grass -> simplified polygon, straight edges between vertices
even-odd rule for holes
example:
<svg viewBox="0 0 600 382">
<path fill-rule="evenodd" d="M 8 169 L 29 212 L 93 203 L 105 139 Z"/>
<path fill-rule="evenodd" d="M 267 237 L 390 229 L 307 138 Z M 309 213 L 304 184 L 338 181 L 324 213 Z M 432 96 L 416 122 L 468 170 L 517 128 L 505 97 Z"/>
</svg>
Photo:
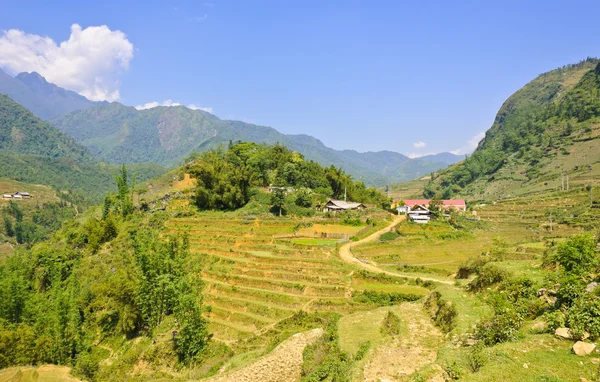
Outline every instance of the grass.
<svg viewBox="0 0 600 382">
<path fill-rule="evenodd" d="M 366 342 L 370 342 L 373 348 L 385 338 L 381 332 L 381 327 L 386 316 L 389 311 L 399 314 L 399 310 L 395 307 L 384 307 L 376 309 L 347 315 L 341 318 L 338 322 L 339 345 L 342 351 L 347 352 L 350 356 L 355 356 L 361 345 Z M 402 324 L 401 333 L 406 331 L 406 326 Z"/>
<path fill-rule="evenodd" d="M 299 238 L 295 239 L 291 239 L 290 241 L 295 244 L 303 245 L 318 246 L 335 246 L 336 244 L 339 240 L 337 239 L 322 239 L 302 238 Z"/>
<path fill-rule="evenodd" d="M 353 226 L 337 224 L 315 224 L 310 227 L 304 228 L 297 231 L 297 236 L 310 235 L 314 235 L 324 233 L 343 234 L 347 234 L 351 236 L 359 231 L 365 227 L 359 226 Z"/>
</svg>

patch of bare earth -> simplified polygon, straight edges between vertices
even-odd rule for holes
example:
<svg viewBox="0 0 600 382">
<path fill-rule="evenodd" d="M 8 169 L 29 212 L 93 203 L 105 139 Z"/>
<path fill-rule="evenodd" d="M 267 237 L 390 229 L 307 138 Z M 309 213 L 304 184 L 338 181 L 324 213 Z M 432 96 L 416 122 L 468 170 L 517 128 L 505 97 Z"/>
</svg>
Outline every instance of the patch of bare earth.
<svg viewBox="0 0 600 382">
<path fill-rule="evenodd" d="M 323 334 L 323 330 L 319 328 L 308 331 L 295 334 L 275 348 L 272 352 L 251 364 L 222 376 L 216 376 L 207 380 L 211 382 L 226 382 L 230 381 L 241 382 L 289 382 L 298 381 L 301 376 L 301 366 L 303 362 L 302 354 L 306 346 L 312 343 L 316 340 Z"/>
<path fill-rule="evenodd" d="M 404 303 L 400 305 L 402 319 L 406 323 L 407 331 L 380 345 L 375 349 L 372 358 L 365 363 L 363 371 L 363 380 L 376 382 L 383 381 L 408 381 L 410 375 L 427 365 L 435 361 L 437 356 L 437 348 L 442 341 L 442 333 L 433 324 L 431 320 L 424 311 L 420 304 Z"/>
</svg>

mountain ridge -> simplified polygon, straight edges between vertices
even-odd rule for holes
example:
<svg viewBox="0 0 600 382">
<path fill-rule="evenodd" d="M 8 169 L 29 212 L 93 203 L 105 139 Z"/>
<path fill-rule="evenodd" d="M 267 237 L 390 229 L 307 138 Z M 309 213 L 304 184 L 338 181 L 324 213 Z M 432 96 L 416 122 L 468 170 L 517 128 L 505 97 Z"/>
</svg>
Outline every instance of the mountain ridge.
<svg viewBox="0 0 600 382">
<path fill-rule="evenodd" d="M 436 173 L 424 188 L 424 195 L 429 198 L 437 196 L 447 198 L 457 195 L 474 200 L 492 200 L 551 190 L 566 190 L 565 177 L 571 186 L 587 187 L 597 183 L 600 164 L 596 159 L 600 148 L 600 61 L 595 58 L 589 58 L 576 64 L 566 66 L 541 74 L 511 95 L 501 106 L 492 125 L 486 132 L 473 154 L 466 159 Z"/>
<path fill-rule="evenodd" d="M 101 104 L 103 102 L 94 102 L 75 92 L 60 87 L 47 81 L 43 76 L 36 72 L 23 72 L 13 77 L 0 69 L 0 93 L 8 95 L 12 99 L 28 109 L 36 116 L 42 119 L 47 120 L 57 117 L 76 110 L 81 110 Z"/>
<path fill-rule="evenodd" d="M 447 157 L 454 155 L 456 162 L 462 157 L 447 153 L 443 160 L 435 156 L 411 159 L 402 154 L 390 151 L 368 152 L 363 153 L 353 150 L 335 150 L 328 147 L 317 138 L 304 134 L 286 135 L 271 127 L 230 120 L 223 120 L 213 114 L 200 110 L 192 110 L 183 106 L 168 107 L 164 106 L 141 110 L 114 102 L 79 111 L 75 111 L 52 120 L 50 122 L 89 149 L 92 154 L 104 161 L 118 163 L 156 162 L 164 166 L 173 166 L 181 163 L 184 158 L 195 151 L 205 151 L 230 141 L 246 141 L 270 144 L 280 143 L 323 165 L 341 167 L 355 177 L 371 185 L 381 185 L 396 181 L 408 180 L 445 167 L 449 164 Z"/>
</svg>

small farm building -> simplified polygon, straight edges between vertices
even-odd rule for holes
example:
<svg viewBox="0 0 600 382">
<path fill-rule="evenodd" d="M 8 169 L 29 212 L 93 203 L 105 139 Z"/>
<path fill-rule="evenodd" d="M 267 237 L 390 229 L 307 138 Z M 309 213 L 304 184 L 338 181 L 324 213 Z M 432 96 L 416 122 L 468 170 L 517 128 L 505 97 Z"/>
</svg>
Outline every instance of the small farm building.
<svg viewBox="0 0 600 382">
<path fill-rule="evenodd" d="M 351 210 L 361 210 L 367 207 L 364 204 L 331 199 L 325 204 L 323 208 L 323 212 L 333 212 Z"/>
</svg>

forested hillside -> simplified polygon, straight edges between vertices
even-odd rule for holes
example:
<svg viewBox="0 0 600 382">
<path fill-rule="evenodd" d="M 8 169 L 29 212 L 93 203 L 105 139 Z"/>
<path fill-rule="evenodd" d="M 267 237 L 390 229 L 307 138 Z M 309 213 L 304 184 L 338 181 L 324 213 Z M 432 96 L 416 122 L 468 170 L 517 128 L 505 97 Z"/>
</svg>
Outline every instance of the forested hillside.
<svg viewBox="0 0 600 382">
<path fill-rule="evenodd" d="M 329 198 L 343 199 L 345 197 L 351 201 L 374 204 L 386 208 L 390 201 L 374 188 L 367 188 L 363 182 L 355 180 L 339 168 L 333 166 L 323 167 L 316 162 L 305 160 L 302 155 L 281 145 L 262 145 L 244 142 L 229 145 L 228 149 L 218 149 L 195 155 L 189 158 L 184 169 L 196 179 L 195 200 L 197 206 L 203 209 L 235 209 L 246 205 L 250 200 L 252 187 L 264 188 L 275 185 L 276 189 L 272 194 L 272 203 L 277 211 L 288 209 L 293 205 L 309 209 L 309 214 L 316 202 L 324 202 Z"/>
<path fill-rule="evenodd" d="M 133 211 L 133 192 L 125 169 L 117 178 L 118 192 L 107 196 L 101 216 L 69 221 L 48 241 L 37 244 L 30 249 L 22 248 L 0 264 L 0 369 L 8 366 L 49 363 L 73 365 L 77 374 L 90 381 L 98 376 L 99 360 L 106 357 L 106 351 L 94 344 L 105 337 L 150 338 L 165 321 L 178 330 L 173 349 L 179 362 L 186 364 L 202 351 L 208 339 L 205 321 L 201 316 L 201 281 L 193 270 L 195 265 L 189 262 L 188 241 L 186 236 L 180 237 L 161 238 L 159 234 L 167 215 L 159 213 L 148 217 Z M 103 379 L 115 380 L 123 373 L 118 364 L 103 369 Z"/>
<path fill-rule="evenodd" d="M 325 166 L 333 165 L 341 168 L 370 185 L 382 185 L 392 181 L 408 180 L 426 173 L 443 168 L 461 158 L 451 154 L 411 159 L 399 153 L 385 151 L 361 153 L 350 150 L 338 151 L 327 147 L 316 138 L 305 135 L 285 135 L 270 127 L 256 125 L 238 121 L 222 120 L 212 114 L 199 110 L 192 110 L 182 106 L 172 107 L 157 107 L 145 110 L 140 110 L 117 103 L 112 103 L 68 114 L 59 118 L 52 120 L 53 124 L 83 145 L 95 156 L 106 162 L 121 163 L 156 162 L 165 166 L 174 166 L 180 164 L 185 157 L 196 151 L 205 151 L 230 141 L 245 141 L 271 144 L 280 143 Z"/>
<path fill-rule="evenodd" d="M 590 58 L 577 64 L 563 67 L 541 75 L 511 96 L 500 109 L 493 125 L 488 131 L 476 151 L 467 159 L 445 170 L 434 174 L 425 188 L 425 196 L 430 197 L 437 195 L 446 198 L 458 194 L 467 197 L 484 199 L 502 197 L 547 189 L 563 188 L 566 176 L 570 176 L 571 186 L 583 186 L 594 182 L 598 173 L 597 162 L 600 111 L 599 88 L 600 66 L 597 59 Z"/>
<path fill-rule="evenodd" d="M 81 110 L 98 105 L 100 102 L 94 102 L 72 91 L 67 90 L 50 83 L 46 81 L 44 77 L 35 72 L 29 73 L 20 73 L 14 78 L 0 69 L 0 94 L 6 94 L 14 100 L 28 109 L 35 115 L 40 118 L 47 120 L 60 116 L 75 110 Z"/>
<path fill-rule="evenodd" d="M 61 190 L 70 191 L 71 199 L 79 204 L 94 204 L 99 202 L 103 196 L 112 186 L 118 166 L 99 163 L 88 151 L 58 129 L 34 116 L 31 112 L 4 95 L 0 95 L 0 178 L 7 178 L 29 183 L 48 185 Z M 136 172 L 140 181 L 155 177 L 164 172 L 163 168 L 155 164 L 138 164 L 131 167 Z M 6 193 L 11 190 L 1 190 Z"/>
</svg>

